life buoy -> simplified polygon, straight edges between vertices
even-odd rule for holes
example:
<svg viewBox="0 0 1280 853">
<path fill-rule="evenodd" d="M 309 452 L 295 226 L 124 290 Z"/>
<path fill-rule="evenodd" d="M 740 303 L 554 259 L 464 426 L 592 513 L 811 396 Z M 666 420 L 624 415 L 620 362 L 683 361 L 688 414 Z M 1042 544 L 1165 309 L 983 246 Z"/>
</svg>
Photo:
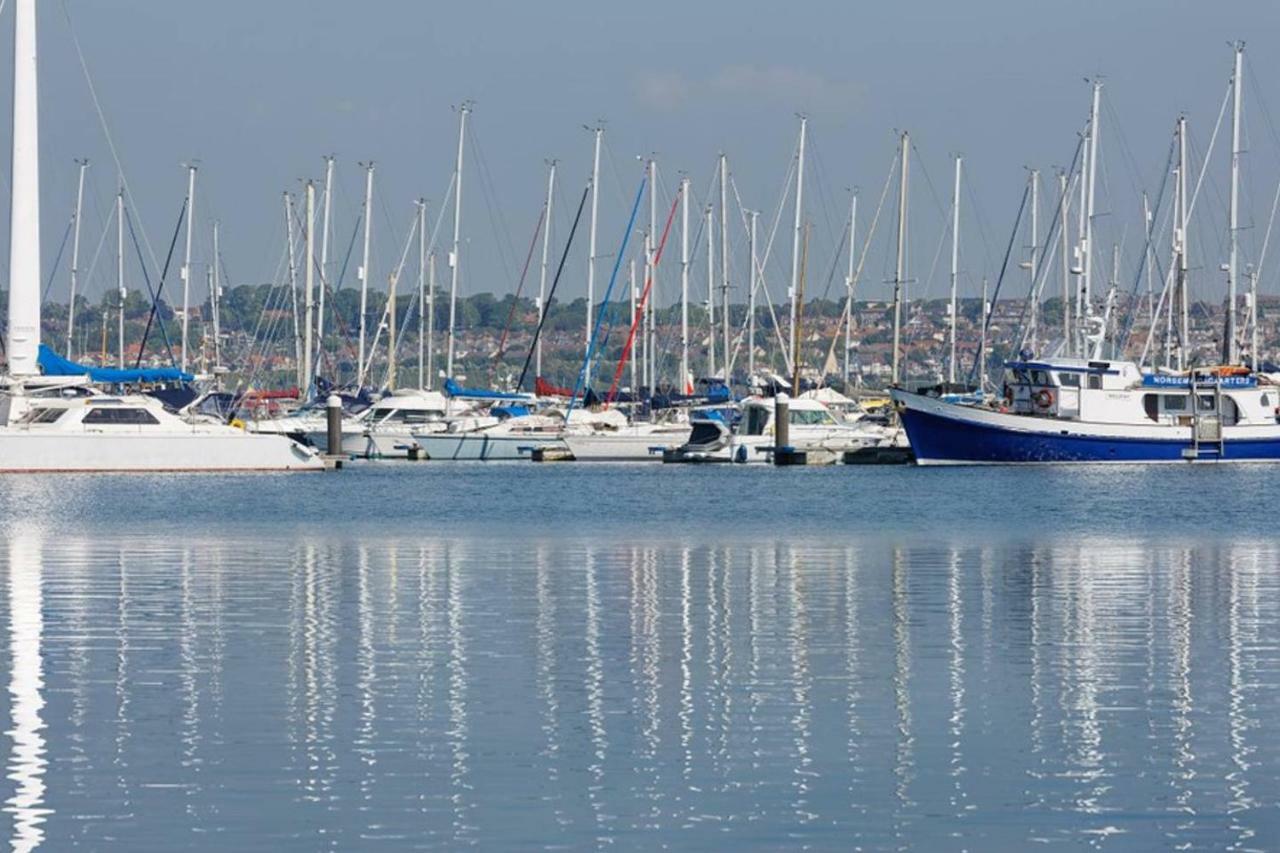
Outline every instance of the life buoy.
<svg viewBox="0 0 1280 853">
<path fill-rule="evenodd" d="M 246 426 L 243 420 L 235 418 L 230 421 L 229 425 L 238 429 L 245 430 Z"/>
<path fill-rule="evenodd" d="M 1048 409 L 1052 407 L 1054 400 L 1053 392 L 1048 389 L 1039 389 L 1032 397 L 1033 402 L 1038 409 Z"/>
</svg>

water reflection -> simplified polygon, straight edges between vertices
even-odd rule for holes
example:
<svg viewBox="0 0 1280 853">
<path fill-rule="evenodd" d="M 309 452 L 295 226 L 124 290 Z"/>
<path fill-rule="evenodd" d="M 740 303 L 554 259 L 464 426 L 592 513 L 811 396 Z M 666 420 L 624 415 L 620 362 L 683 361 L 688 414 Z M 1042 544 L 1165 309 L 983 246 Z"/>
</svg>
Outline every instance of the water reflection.
<svg viewBox="0 0 1280 853">
<path fill-rule="evenodd" d="M 109 535 L 50 539 L 13 527 L 4 556 L 8 608 L 10 718 L 7 805 L 14 849 L 63 848 L 94 838 L 131 850 L 162 834 L 187 847 L 225 848 L 256 843 L 322 849 L 378 847 L 651 846 L 649 832 L 688 846 L 1016 848 L 1047 840 L 1096 845 L 1118 835 L 1135 847 L 1263 847 L 1278 829 L 1280 739 L 1275 672 L 1280 668 L 1280 549 L 1264 542 L 1200 546 L 1104 539 L 1070 544 L 744 541 L 738 544 L 405 538 L 247 542 L 228 536 L 141 542 Z"/>
<path fill-rule="evenodd" d="M 9 684 L 11 727 L 7 733 L 12 741 L 8 775 L 17 788 L 6 802 L 6 811 L 13 816 L 11 847 L 16 851 L 32 851 L 44 841 L 43 823 L 52 812 L 45 804 L 47 768 L 43 692 L 45 687 L 42 651 L 44 631 L 41 537 L 34 529 L 20 529 L 10 533 L 8 574 L 10 675 Z"/>
</svg>

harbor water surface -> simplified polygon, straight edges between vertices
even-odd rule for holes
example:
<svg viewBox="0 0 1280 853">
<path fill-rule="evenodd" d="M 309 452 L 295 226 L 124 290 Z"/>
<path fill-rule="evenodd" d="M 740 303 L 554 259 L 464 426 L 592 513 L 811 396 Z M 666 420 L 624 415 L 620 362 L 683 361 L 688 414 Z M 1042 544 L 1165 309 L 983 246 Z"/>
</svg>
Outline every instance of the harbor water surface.
<svg viewBox="0 0 1280 853">
<path fill-rule="evenodd" d="M 7 831 L 15 849 L 221 850 L 520 849 L 917 849 L 1275 850 L 1280 844 L 1280 547 L 1274 518 L 1280 484 L 1274 467 L 1047 467 L 1016 469 L 790 469 L 369 463 L 334 474 L 301 476 L 13 477 L 0 481 L 0 607 Z"/>
</svg>

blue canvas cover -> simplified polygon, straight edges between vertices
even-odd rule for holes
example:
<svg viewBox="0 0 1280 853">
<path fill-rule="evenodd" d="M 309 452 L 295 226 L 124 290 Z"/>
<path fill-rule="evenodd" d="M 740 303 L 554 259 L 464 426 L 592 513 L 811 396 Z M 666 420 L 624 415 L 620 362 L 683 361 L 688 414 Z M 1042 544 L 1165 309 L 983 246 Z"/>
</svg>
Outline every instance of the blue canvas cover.
<svg viewBox="0 0 1280 853">
<path fill-rule="evenodd" d="M 39 348 L 38 363 L 44 375 L 51 376 L 88 376 L 91 381 L 106 384 L 176 382 L 192 382 L 195 377 L 176 368 L 149 368 L 127 369 L 90 367 L 73 362 L 53 352 L 47 345 L 41 344 Z"/>
</svg>

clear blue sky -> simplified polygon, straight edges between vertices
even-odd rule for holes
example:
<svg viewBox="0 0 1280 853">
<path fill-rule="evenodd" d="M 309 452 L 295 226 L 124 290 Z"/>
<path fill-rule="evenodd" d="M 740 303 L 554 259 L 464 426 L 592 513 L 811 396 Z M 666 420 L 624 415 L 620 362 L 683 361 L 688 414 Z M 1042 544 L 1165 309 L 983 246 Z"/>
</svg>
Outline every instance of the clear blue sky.
<svg viewBox="0 0 1280 853">
<path fill-rule="evenodd" d="M 1248 40 L 1249 214 L 1258 226 L 1247 237 L 1254 255 L 1269 211 L 1280 145 L 1254 92 L 1280 110 L 1280 10 L 1272 0 L 1217 4 L 1187 0 L 1088 0 L 1064 5 L 1005 0 L 980 2 L 586 3 L 245 0 L 66 0 L 152 245 L 163 256 L 185 188 L 183 161 L 199 158 L 202 259 L 211 215 L 223 221 L 224 257 L 236 283 L 270 280 L 283 250 L 280 194 L 306 176 L 321 178 L 323 153 L 340 157 L 334 239 L 345 246 L 358 212 L 362 179 L 356 161 L 378 162 L 374 281 L 386 280 L 418 195 L 440 201 L 448 187 L 457 127 L 452 105 L 473 98 L 476 148 L 468 149 L 463 292 L 510 292 L 541 204 L 547 157 L 562 162 L 556 234 L 561 237 L 589 170 L 590 137 L 581 125 L 606 118 L 608 150 L 602 198 L 601 252 L 614 252 L 639 172 L 635 156 L 655 152 L 664 175 L 663 209 L 684 170 L 705 193 L 717 152 L 726 151 L 745 203 L 772 215 L 794 146 L 797 110 L 810 115 L 813 143 L 807 212 L 815 226 L 809 292 L 822 292 L 852 185 L 862 187 L 864 228 L 894 152 L 894 128 L 910 129 L 922 158 L 913 187 L 912 268 L 924 291 L 950 194 L 950 152 L 964 152 L 971 190 L 965 190 L 965 290 L 999 264 L 1025 178 L 1024 164 L 1046 170 L 1068 161 L 1087 110 L 1087 74 L 1105 75 L 1103 242 L 1136 239 L 1139 186 L 1156 190 L 1176 113 L 1186 109 L 1203 151 L 1230 75 L 1230 39 Z M 46 265 L 51 263 L 73 202 L 75 157 L 93 160 L 82 265 L 92 256 L 116 178 L 74 51 L 61 0 L 40 2 Z M 1220 228 L 1226 169 L 1224 137 L 1206 185 L 1205 231 Z M 863 294 L 884 294 L 888 242 L 878 239 L 867 260 Z M 770 266 L 773 296 L 780 300 L 789 260 L 788 212 Z M 561 289 L 566 298 L 585 292 L 584 260 L 577 251 Z M 111 264 L 104 254 L 88 287 L 94 296 L 108 285 Z M 946 253 L 928 289 L 942 293 Z M 1205 253 L 1217 253 L 1217 232 L 1203 237 Z M 65 265 L 52 294 L 65 299 Z M 3 16 L 6 47 L 13 13 Z"/>
</svg>

